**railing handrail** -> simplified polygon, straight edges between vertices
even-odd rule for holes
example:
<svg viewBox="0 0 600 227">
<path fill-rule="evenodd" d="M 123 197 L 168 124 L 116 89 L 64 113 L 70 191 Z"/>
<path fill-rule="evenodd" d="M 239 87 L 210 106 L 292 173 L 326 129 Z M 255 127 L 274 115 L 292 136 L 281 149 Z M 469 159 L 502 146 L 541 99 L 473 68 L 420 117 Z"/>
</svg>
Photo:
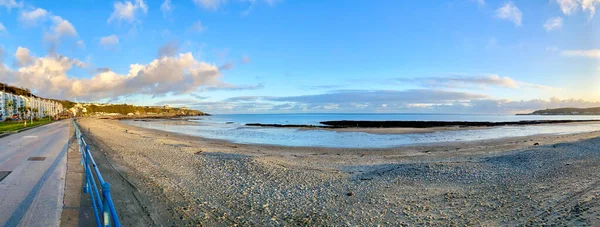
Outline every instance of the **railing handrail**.
<svg viewBox="0 0 600 227">
<path fill-rule="evenodd" d="M 120 227 L 121 226 L 110 192 L 110 183 L 105 182 L 101 174 L 89 149 L 89 145 L 85 140 L 76 122 L 72 120 L 74 127 L 76 136 L 79 146 L 79 150 L 82 155 L 82 159 L 81 163 L 84 167 L 85 177 L 84 193 L 89 193 L 92 203 L 95 219 L 97 226 L 109 227 L 110 226 Z M 96 180 L 101 187 L 99 190 Z"/>
</svg>

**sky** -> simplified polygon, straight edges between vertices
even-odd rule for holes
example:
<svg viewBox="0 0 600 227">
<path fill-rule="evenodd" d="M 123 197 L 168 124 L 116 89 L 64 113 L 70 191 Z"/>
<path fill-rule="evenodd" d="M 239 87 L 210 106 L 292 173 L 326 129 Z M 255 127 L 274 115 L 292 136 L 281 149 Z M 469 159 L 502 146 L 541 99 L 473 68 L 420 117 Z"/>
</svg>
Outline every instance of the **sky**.
<svg viewBox="0 0 600 227">
<path fill-rule="evenodd" d="M 89 102 L 183 106 L 211 113 L 463 113 L 524 113 L 544 108 L 600 106 L 600 15 L 595 15 L 600 0 L 521 0 L 507 1 L 477 0 L 371 1 L 231 0 L 138 0 L 128 1 L 69 0 L 37 1 L 0 0 L 0 81 L 26 88 L 43 97 Z"/>
</svg>

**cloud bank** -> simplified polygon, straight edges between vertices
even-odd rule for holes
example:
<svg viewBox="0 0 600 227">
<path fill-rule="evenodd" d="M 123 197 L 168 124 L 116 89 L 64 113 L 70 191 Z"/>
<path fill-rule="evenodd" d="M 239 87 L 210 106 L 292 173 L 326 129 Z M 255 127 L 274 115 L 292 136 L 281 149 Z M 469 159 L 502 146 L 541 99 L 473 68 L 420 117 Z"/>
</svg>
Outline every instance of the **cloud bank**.
<svg viewBox="0 0 600 227">
<path fill-rule="evenodd" d="M 416 84 L 424 87 L 439 88 L 456 88 L 479 89 L 490 87 L 512 88 L 512 89 L 525 87 L 529 88 L 544 89 L 559 89 L 548 86 L 524 82 L 515 80 L 509 77 L 502 77 L 496 74 L 482 74 L 478 75 L 454 75 L 443 77 L 429 77 L 413 78 L 409 79 L 403 78 L 396 79 L 396 81 L 404 83 Z"/>
<path fill-rule="evenodd" d="M 382 91 L 361 90 L 351 91 L 339 91 L 316 95 L 281 97 L 247 96 L 232 97 L 222 101 L 210 102 L 201 101 L 187 102 L 184 105 L 213 113 L 272 113 L 330 112 L 351 113 L 364 113 L 368 112 L 391 113 L 456 113 L 499 114 L 529 113 L 539 109 L 569 107 L 577 107 L 582 108 L 600 106 L 600 102 L 594 102 L 577 99 L 568 99 L 562 100 L 554 97 L 547 100 L 539 99 L 514 101 L 506 99 L 497 99 L 480 94 L 455 92 L 439 90 L 418 90 Z"/>
<path fill-rule="evenodd" d="M 90 78 L 74 78 L 66 75 L 73 67 L 86 68 L 85 64 L 79 60 L 57 55 L 52 55 L 38 58 L 29 54 L 29 49 L 21 48 L 15 54 L 20 66 L 18 69 L 13 70 L 4 65 L 0 65 L 0 81 L 5 81 L 13 85 L 27 87 L 42 96 L 51 98 L 74 99 L 82 101 L 121 97 L 136 94 L 149 95 L 182 94 L 194 92 L 202 87 L 220 87 L 223 83 L 217 79 L 222 75 L 217 66 L 199 61 L 190 53 L 156 59 L 146 64 L 131 64 L 128 73 L 120 74 L 108 69 L 98 71 Z"/>
</svg>

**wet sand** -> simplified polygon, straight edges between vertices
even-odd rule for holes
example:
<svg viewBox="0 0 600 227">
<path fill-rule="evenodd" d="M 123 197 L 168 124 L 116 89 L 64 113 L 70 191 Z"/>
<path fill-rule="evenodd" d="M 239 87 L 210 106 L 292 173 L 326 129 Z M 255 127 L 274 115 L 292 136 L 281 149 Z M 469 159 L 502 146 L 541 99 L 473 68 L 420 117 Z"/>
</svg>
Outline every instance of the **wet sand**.
<svg viewBox="0 0 600 227">
<path fill-rule="evenodd" d="M 84 118 L 79 120 L 87 135 L 116 167 L 152 204 L 152 220 L 161 225 L 230 224 L 273 226 L 340 225 L 474 225 L 510 225 L 551 223 L 561 225 L 598 225 L 600 205 L 597 201 L 600 191 L 599 173 L 600 159 L 600 132 L 560 135 L 546 135 L 479 141 L 380 149 L 357 149 L 244 145 L 129 126 L 114 120 Z"/>
<path fill-rule="evenodd" d="M 448 127 L 440 127 L 418 128 L 371 128 L 367 127 L 363 128 L 354 128 L 350 127 L 346 128 L 322 128 L 319 130 L 328 130 L 340 132 L 363 132 L 373 134 L 400 134 L 423 133 L 429 133 L 442 131 L 461 130 L 486 129 L 488 129 L 499 126 L 450 126 Z M 584 124 L 597 123 L 593 121 L 591 122 L 581 122 L 561 123 L 558 124 L 562 125 L 571 125 L 575 126 Z M 539 125 L 553 125 L 558 123 L 548 123 L 546 124 L 536 124 Z M 313 128 L 301 128 L 304 130 L 318 130 Z"/>
<path fill-rule="evenodd" d="M 463 130 L 486 129 L 494 128 L 500 126 L 454 126 L 438 127 L 416 128 L 407 127 L 401 128 L 397 127 L 387 128 L 361 127 L 344 127 L 340 128 L 330 127 L 286 127 L 284 128 L 292 128 L 300 130 L 323 130 L 341 132 L 361 132 L 373 134 L 401 134 L 424 133 L 428 133 L 444 131 Z M 174 118 L 170 119 L 124 119 L 131 121 L 154 122 L 159 122 L 163 124 L 184 125 L 210 125 L 210 123 L 199 121 L 191 121 L 185 118 Z M 587 124 L 597 124 L 599 121 L 588 121 L 587 120 L 580 122 L 554 123 L 534 124 L 539 126 L 550 125 L 571 125 L 575 126 Z M 280 128 L 282 127 L 262 126 L 247 126 L 250 127 L 276 128 Z"/>
</svg>

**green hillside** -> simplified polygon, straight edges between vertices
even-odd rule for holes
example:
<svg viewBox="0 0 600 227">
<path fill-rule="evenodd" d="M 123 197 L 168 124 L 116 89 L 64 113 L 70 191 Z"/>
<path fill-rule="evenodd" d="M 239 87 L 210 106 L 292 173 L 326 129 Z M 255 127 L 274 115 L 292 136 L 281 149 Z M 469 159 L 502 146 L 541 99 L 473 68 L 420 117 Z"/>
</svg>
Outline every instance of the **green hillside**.
<svg viewBox="0 0 600 227">
<path fill-rule="evenodd" d="M 180 108 L 171 108 L 157 107 L 141 106 L 137 106 L 125 104 L 116 104 L 112 105 L 102 105 L 104 106 L 96 105 L 89 105 L 83 106 L 86 108 L 87 114 L 102 113 L 117 113 L 125 115 L 129 113 L 140 114 L 140 115 L 151 114 L 167 113 L 181 115 L 189 115 L 187 116 L 196 115 L 207 115 L 204 112 L 196 110 L 192 110 Z"/>
<path fill-rule="evenodd" d="M 595 107 L 591 108 L 560 108 L 552 109 L 538 110 L 530 114 L 537 115 L 595 115 L 600 114 L 600 107 Z"/>
</svg>

